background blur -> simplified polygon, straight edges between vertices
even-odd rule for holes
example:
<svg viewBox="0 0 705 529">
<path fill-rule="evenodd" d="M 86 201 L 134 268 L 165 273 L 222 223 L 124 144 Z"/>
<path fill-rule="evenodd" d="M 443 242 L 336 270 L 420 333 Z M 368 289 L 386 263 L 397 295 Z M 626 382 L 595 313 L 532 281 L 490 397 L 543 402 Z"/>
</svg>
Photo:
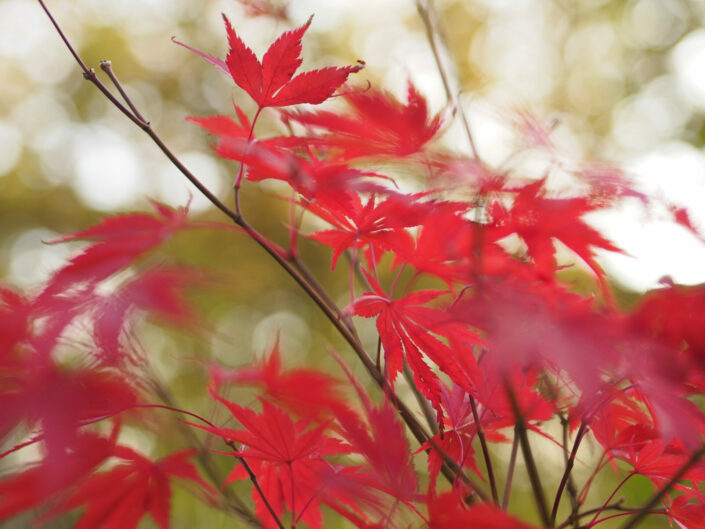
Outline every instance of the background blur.
<svg viewBox="0 0 705 529">
<path fill-rule="evenodd" d="M 438 0 L 437 9 L 466 109 L 483 159 L 499 165 L 517 145 L 516 111 L 528 111 L 553 131 L 553 143 L 576 160 L 614 163 L 632 176 L 641 190 L 688 209 L 697 226 L 705 229 L 705 0 Z M 442 111 L 447 101 L 413 0 L 292 0 L 286 11 L 289 21 L 250 17 L 236 0 L 48 0 L 49 7 L 88 65 L 97 68 L 100 60 L 108 58 L 140 110 L 179 157 L 217 194 L 230 202 L 234 165 L 215 158 L 201 129 L 184 121 L 185 116 L 232 112 L 233 99 L 252 115 L 250 100 L 226 76 L 193 54 L 171 42 L 170 36 L 222 58 L 227 48 L 220 12 L 227 13 L 241 37 L 260 56 L 279 33 L 316 16 L 304 40 L 304 69 L 366 61 L 368 67 L 356 77 L 402 95 L 408 78 L 427 96 L 434 111 Z M 32 0 L 0 0 L 0 279 L 25 289 L 35 287 L 79 246 L 73 244 L 49 246 L 41 242 L 84 227 L 111 212 L 148 207 L 146 196 L 179 207 L 193 194 L 192 211 L 203 218 L 224 221 L 136 127 L 116 111 L 82 75 L 37 3 Z M 287 362 L 305 361 L 313 353 L 321 364 L 334 364 L 322 351 L 338 340 L 292 283 L 255 246 L 233 234 L 201 232 L 180 235 L 155 258 L 208 266 L 219 278 L 218 294 L 199 293 L 197 301 L 216 330 L 206 341 L 146 329 L 144 349 L 160 353 L 154 357 L 161 376 L 186 398 L 203 394 L 188 366 L 201 365 L 208 354 L 236 366 L 263 352 L 280 328 Z M 636 199 L 619 210 L 591 218 L 626 254 L 601 256 L 600 261 L 621 287 L 636 290 L 652 289 L 665 274 L 686 285 L 705 281 L 705 249 L 694 235 L 669 221 L 658 205 L 645 210 Z M 283 242 L 286 205 L 256 190 L 249 190 L 244 201 L 245 215 L 263 232 Z M 345 305 L 343 267 L 331 275 L 328 251 L 305 246 L 307 260 Z M 444 140 L 448 147 L 466 152 L 466 142 L 456 124 L 449 125 Z M 279 133 L 275 119 L 264 119 L 260 135 Z"/>
</svg>

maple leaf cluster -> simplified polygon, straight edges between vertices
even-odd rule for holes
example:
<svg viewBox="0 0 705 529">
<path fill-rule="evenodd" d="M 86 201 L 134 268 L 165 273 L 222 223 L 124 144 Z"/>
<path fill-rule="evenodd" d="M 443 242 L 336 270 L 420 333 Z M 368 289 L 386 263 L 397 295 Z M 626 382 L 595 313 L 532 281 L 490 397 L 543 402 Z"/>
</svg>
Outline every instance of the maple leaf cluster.
<svg viewBox="0 0 705 529">
<path fill-rule="evenodd" d="M 213 362 L 208 371 L 210 397 L 231 415 L 222 425 L 173 405 L 146 368 L 150 362 L 135 338 L 139 315 L 151 314 L 182 329 L 199 323 L 184 290 L 200 283 L 200 274 L 185 267 L 146 266 L 144 256 L 183 230 L 227 227 L 188 220 L 188 208 L 174 209 L 154 201 L 152 213 L 121 214 L 53 242 L 88 240 L 88 245 L 54 274 L 38 292 L 22 293 L 9 286 L 0 286 L 0 437 L 8 447 L 0 459 L 38 444 L 41 459 L 0 476 L 0 521 L 33 510 L 38 524 L 81 508 L 75 528 L 135 528 L 147 514 L 162 529 L 170 527 L 171 482 L 187 483 L 210 507 L 229 510 L 231 482 L 250 480 L 254 513 L 239 498 L 232 510 L 247 524 L 269 528 L 303 525 L 320 529 L 334 512 L 353 528 L 537 528 L 507 511 L 518 452 L 524 457 L 541 527 L 592 527 L 617 516 L 636 522 L 646 515 L 666 517 L 683 529 L 705 529 L 704 414 L 695 402 L 705 389 L 705 288 L 669 284 L 647 294 L 630 310 L 618 308 L 597 257 L 600 251 L 621 251 L 587 222 L 584 215 L 632 198 L 648 202 L 619 172 L 596 173 L 579 164 L 568 170 L 581 189 L 565 196 L 549 187 L 549 178 L 525 179 L 516 171 L 491 167 L 475 155 L 449 154 L 438 141 L 448 123 L 432 113 L 421 91 L 409 81 L 404 101 L 381 89 L 344 84 L 363 65 L 328 67 L 295 74 L 301 65 L 302 39 L 312 21 L 282 34 L 259 60 L 224 16 L 229 52 L 224 60 L 184 45 L 229 76 L 257 106 L 252 118 L 237 104 L 234 118 L 224 115 L 188 118 L 213 136 L 215 154 L 234 163 L 236 209 L 231 216 L 243 234 L 261 244 L 319 305 L 381 389 L 377 402 L 347 367 L 354 359 L 337 355 L 342 377 L 308 367 L 285 369 L 278 341 L 260 362 L 234 367 Z M 242 219 L 239 189 L 264 180 L 277 180 L 289 190 L 289 248 L 277 246 Z M 183 442 L 193 445 L 196 432 L 206 437 L 210 451 L 191 446 L 156 459 L 124 444 L 123 422 L 146 426 L 150 413 L 181 412 L 188 426 Z M 331 268 L 347 266 L 349 305 L 341 309 L 306 269 L 302 257 L 309 242 L 331 248 Z M 530 439 L 549 438 L 566 456 L 561 481 L 548 487 L 540 470 L 546 462 L 532 454 Z M 611 499 L 633 475 L 647 479 L 655 491 L 649 504 L 629 508 Z M 593 279 L 595 289 L 588 295 L 576 293 L 564 278 L 557 241 Z M 625 476 L 617 489 L 594 505 L 593 478 L 606 466 Z M 253 131 L 265 108 L 288 125 L 288 134 L 260 139 Z M 602 453 L 589 478 L 580 483 L 572 468 L 589 465 L 578 453 L 588 437 Z M 532 127 L 524 148 L 555 150 L 549 132 Z M 424 192 L 403 192 L 394 177 L 409 172 L 429 183 Z M 248 407 L 225 396 L 233 387 L 253 387 L 259 397 Z M 207 463 L 212 456 L 233 462 L 228 475 L 220 480 Z M 366 319 L 374 322 L 377 343 L 365 344 L 356 329 Z M 492 445 L 512 444 L 511 464 L 500 466 Z M 283 108 L 304 104 L 317 105 L 340 95 L 331 109 Z M 685 211 L 675 209 L 674 219 L 697 232 Z M 548 423 L 561 423 L 564 435 L 555 439 Z M 417 402 L 405 402 L 401 375 Z M 193 460 L 197 452 L 205 473 L 201 475 Z M 522 123 L 535 123 L 522 113 Z"/>
</svg>

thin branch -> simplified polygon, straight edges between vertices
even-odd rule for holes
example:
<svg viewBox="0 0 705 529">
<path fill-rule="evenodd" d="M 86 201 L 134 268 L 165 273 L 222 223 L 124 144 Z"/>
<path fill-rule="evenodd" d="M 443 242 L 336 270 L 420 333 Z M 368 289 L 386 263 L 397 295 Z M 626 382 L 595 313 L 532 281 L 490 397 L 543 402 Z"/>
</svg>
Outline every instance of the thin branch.
<svg viewBox="0 0 705 529">
<path fill-rule="evenodd" d="M 580 425 L 578 432 L 569 457 L 565 460 L 565 469 L 558 488 L 555 497 L 551 514 L 551 525 L 554 526 L 557 515 L 558 509 L 564 488 L 570 483 L 571 475 L 578 449 L 583 438 L 587 430 L 587 424 L 583 421 Z M 574 487 L 568 487 L 573 490 L 570 494 L 572 502 L 572 506 L 574 513 L 576 510 L 577 499 L 574 495 Z M 567 421 L 562 416 L 564 431 L 564 448 L 565 450 L 567 439 Z"/>
<path fill-rule="evenodd" d="M 425 29 L 427 39 L 435 60 L 443 85 L 448 100 L 458 111 L 474 157 L 479 161 L 480 157 L 465 111 L 456 94 L 456 91 L 451 87 L 450 76 L 442 59 L 440 49 L 445 41 L 432 0 L 416 0 L 416 7 Z"/>
<path fill-rule="evenodd" d="M 508 506 L 514 473 L 518 449 L 519 437 L 515 425 L 514 437 L 513 439 L 507 475 L 501 508 L 506 510 Z"/>
<path fill-rule="evenodd" d="M 122 97 L 136 117 L 142 122 L 147 125 L 150 125 L 143 117 L 133 103 L 131 99 L 124 89 L 122 85 L 117 78 L 116 74 L 112 71 L 112 63 L 108 60 L 102 60 L 100 63 L 100 67 L 109 77 Z"/>
<path fill-rule="evenodd" d="M 435 434 L 439 433 L 437 421 L 436 421 L 433 410 L 427 398 L 422 394 L 417 386 L 414 382 L 413 374 L 407 363 L 404 361 L 403 370 L 404 376 L 421 410 L 432 433 Z M 377 342 L 380 349 L 381 347 L 381 339 Z"/>
<path fill-rule="evenodd" d="M 493 500 L 497 505 L 499 502 L 499 498 L 491 459 L 483 428 L 482 428 L 475 400 L 472 395 L 468 393 L 469 400 L 479 439 L 486 467 Z"/>
<path fill-rule="evenodd" d="M 255 474 L 245 459 L 239 455 L 235 455 L 236 458 L 244 468 L 268 511 L 273 518 L 279 528 L 280 529 L 285 529 L 285 527 L 269 502 L 260 485 Z M 239 450 L 232 440 L 226 440 L 226 444 L 232 448 L 235 451 L 239 453 Z"/>
<path fill-rule="evenodd" d="M 547 527 L 551 525 L 550 518 L 538 470 L 533 456 L 528 438 L 526 425 L 513 389 L 508 380 L 505 380 L 505 389 L 508 395 L 516 420 L 515 431 L 518 436 L 530 481 L 536 505 L 543 525 Z"/>
</svg>

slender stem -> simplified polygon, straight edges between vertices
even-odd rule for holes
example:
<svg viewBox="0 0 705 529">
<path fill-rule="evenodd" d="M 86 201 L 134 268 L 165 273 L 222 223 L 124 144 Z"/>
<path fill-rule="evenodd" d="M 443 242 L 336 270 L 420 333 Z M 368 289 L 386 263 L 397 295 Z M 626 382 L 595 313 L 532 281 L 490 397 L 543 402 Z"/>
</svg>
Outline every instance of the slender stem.
<svg viewBox="0 0 705 529">
<path fill-rule="evenodd" d="M 485 436 L 477 410 L 475 400 L 472 395 L 468 393 L 469 400 L 479 439 L 486 467 L 493 500 L 497 505 L 499 502 L 499 498 L 492 464 L 488 447 Z"/>
<path fill-rule="evenodd" d="M 240 201 L 240 191 L 242 183 L 242 179 L 244 174 L 245 162 L 241 160 L 233 186 L 234 190 L 235 210 L 238 216 L 241 217 L 242 213 Z M 258 119 L 264 107 L 258 107 L 258 109 L 253 117 L 247 139 L 247 145 L 243 154 L 243 157 L 247 155 L 247 151 L 250 147 L 252 138 L 254 134 L 254 129 Z"/>
<path fill-rule="evenodd" d="M 417 386 L 414 382 L 413 374 L 407 363 L 404 361 L 403 370 L 404 376 L 421 410 L 432 433 L 436 435 L 439 431 L 437 422 L 432 408 L 428 400 L 419 390 Z"/>
<path fill-rule="evenodd" d="M 590 509 L 576 515 L 575 518 L 575 522 L 582 518 L 593 515 L 600 510 L 607 511 L 615 510 L 622 511 L 635 512 L 640 509 L 637 507 L 633 507 L 623 506 L 624 498 L 620 498 L 619 500 L 611 504 Z M 565 529 L 570 524 L 574 522 L 572 517 L 564 521 L 564 522 L 557 526 L 557 529 Z"/>
<path fill-rule="evenodd" d="M 290 461 L 286 463 L 287 465 L 289 473 L 291 490 L 291 529 L 295 528 L 298 518 L 296 515 L 295 498 L 295 482 L 294 478 L 292 465 Z"/>
<path fill-rule="evenodd" d="M 622 512 L 624 513 L 615 514 L 605 517 L 596 521 L 587 527 L 594 527 L 594 526 L 614 518 L 626 516 L 630 515 L 635 514 L 634 512 Z M 640 510 L 636 513 L 637 516 L 642 517 L 648 514 L 669 514 L 664 510 Z"/>
<path fill-rule="evenodd" d="M 451 86 L 450 80 L 450 76 L 443 62 L 439 48 L 440 48 L 445 40 L 436 16 L 435 8 L 432 0 L 416 0 L 416 6 L 425 29 L 428 42 L 434 57 L 443 85 L 448 100 L 458 111 L 474 157 L 478 160 L 480 160 L 479 154 L 469 123 L 463 107 L 459 101 L 455 91 Z"/>
<path fill-rule="evenodd" d="M 650 513 L 651 509 L 660 502 L 663 498 L 680 479 L 705 455 L 705 446 L 694 452 L 688 460 L 682 466 L 665 486 L 651 497 L 641 508 L 642 510 L 633 518 L 618 529 L 630 529 L 636 526 L 642 520 L 645 515 Z"/>
<path fill-rule="evenodd" d="M 377 343 L 376 360 L 376 365 L 377 369 L 381 371 L 381 358 L 382 348 L 381 337 L 378 337 Z"/>
<path fill-rule="evenodd" d="M 599 516 L 610 503 L 619 490 L 623 487 L 624 484 L 635 475 L 634 470 L 626 475 L 615 488 L 607 499 L 603 504 L 601 508 L 597 510 L 593 517 L 587 525 L 589 528 L 596 524 L 596 521 Z"/>
<path fill-rule="evenodd" d="M 518 436 L 533 492 L 536 505 L 543 525 L 547 527 L 551 525 L 550 518 L 538 470 L 533 456 L 528 438 L 526 425 L 514 392 L 508 380 L 505 380 L 505 387 L 516 418 L 515 431 Z"/>
<path fill-rule="evenodd" d="M 244 468 L 268 511 L 273 518 L 279 529 L 285 529 L 285 527 L 269 502 L 260 485 L 255 474 L 243 456 L 235 455 L 236 458 Z M 231 447 L 234 451 L 239 452 L 238 448 L 232 440 L 226 440 L 226 444 Z"/>
<path fill-rule="evenodd" d="M 551 514 L 551 526 L 555 525 L 558 509 L 563 491 L 566 486 L 569 482 L 577 453 L 579 447 L 584 435 L 587 430 L 587 426 L 585 422 L 581 422 L 578 432 L 569 457 L 565 460 L 565 469 L 556 494 L 555 497 Z M 564 420 L 564 449 L 565 449 L 567 438 L 567 421 Z M 576 503 L 573 492 L 570 497 L 573 498 L 573 509 L 575 512 Z"/>
<path fill-rule="evenodd" d="M 518 449 L 519 439 L 516 426 L 515 428 L 511 451 L 504 492 L 501 507 L 506 510 L 508 506 L 514 473 Z"/>
</svg>

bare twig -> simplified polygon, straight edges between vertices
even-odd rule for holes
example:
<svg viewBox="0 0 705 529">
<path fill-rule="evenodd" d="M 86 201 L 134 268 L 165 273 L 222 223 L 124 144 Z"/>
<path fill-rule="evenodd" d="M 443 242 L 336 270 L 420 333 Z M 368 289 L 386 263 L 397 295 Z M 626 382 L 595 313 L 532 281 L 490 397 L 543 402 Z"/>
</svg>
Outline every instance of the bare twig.
<svg viewBox="0 0 705 529">
<path fill-rule="evenodd" d="M 514 413 L 516 418 L 515 433 L 518 436 L 532 489 L 536 505 L 543 525 L 547 527 L 551 525 L 549 513 L 547 507 L 546 501 L 539 474 L 532 452 L 527 433 L 527 428 L 515 394 L 510 382 L 506 379 L 505 384 L 505 389 L 509 398 Z"/>
<path fill-rule="evenodd" d="M 578 432 L 569 457 L 565 460 L 565 470 L 561 480 L 555 497 L 551 514 L 551 522 L 554 526 L 562 494 L 565 487 L 569 485 L 572 471 L 579 446 L 587 430 L 587 424 L 583 421 L 580 425 Z M 574 485 L 569 487 L 571 497 L 573 513 L 576 511 L 577 504 L 577 499 L 574 493 Z M 567 420 L 564 419 L 564 431 L 566 435 L 564 437 L 564 450 L 566 449 L 567 433 Z"/>
<path fill-rule="evenodd" d="M 466 113 L 456 94 L 456 90 L 451 86 L 450 75 L 442 59 L 440 48 L 445 47 L 443 44 L 445 40 L 438 19 L 433 0 L 416 0 L 416 6 L 420 17 L 423 23 L 428 41 L 436 63 L 443 85 L 446 96 L 451 105 L 458 111 L 474 157 L 480 162 L 479 152 L 476 145 Z"/>
<path fill-rule="evenodd" d="M 480 419 L 475 401 L 472 395 L 468 393 L 469 400 L 479 439 L 483 456 L 485 462 L 493 500 L 495 503 L 499 503 L 499 498 L 492 464 L 489 451 L 484 432 L 480 422 Z"/>
<path fill-rule="evenodd" d="M 519 439 L 515 426 L 513 439 L 505 486 L 501 508 L 505 509 L 508 507 L 510 496 L 514 473 L 518 449 Z"/>
</svg>

